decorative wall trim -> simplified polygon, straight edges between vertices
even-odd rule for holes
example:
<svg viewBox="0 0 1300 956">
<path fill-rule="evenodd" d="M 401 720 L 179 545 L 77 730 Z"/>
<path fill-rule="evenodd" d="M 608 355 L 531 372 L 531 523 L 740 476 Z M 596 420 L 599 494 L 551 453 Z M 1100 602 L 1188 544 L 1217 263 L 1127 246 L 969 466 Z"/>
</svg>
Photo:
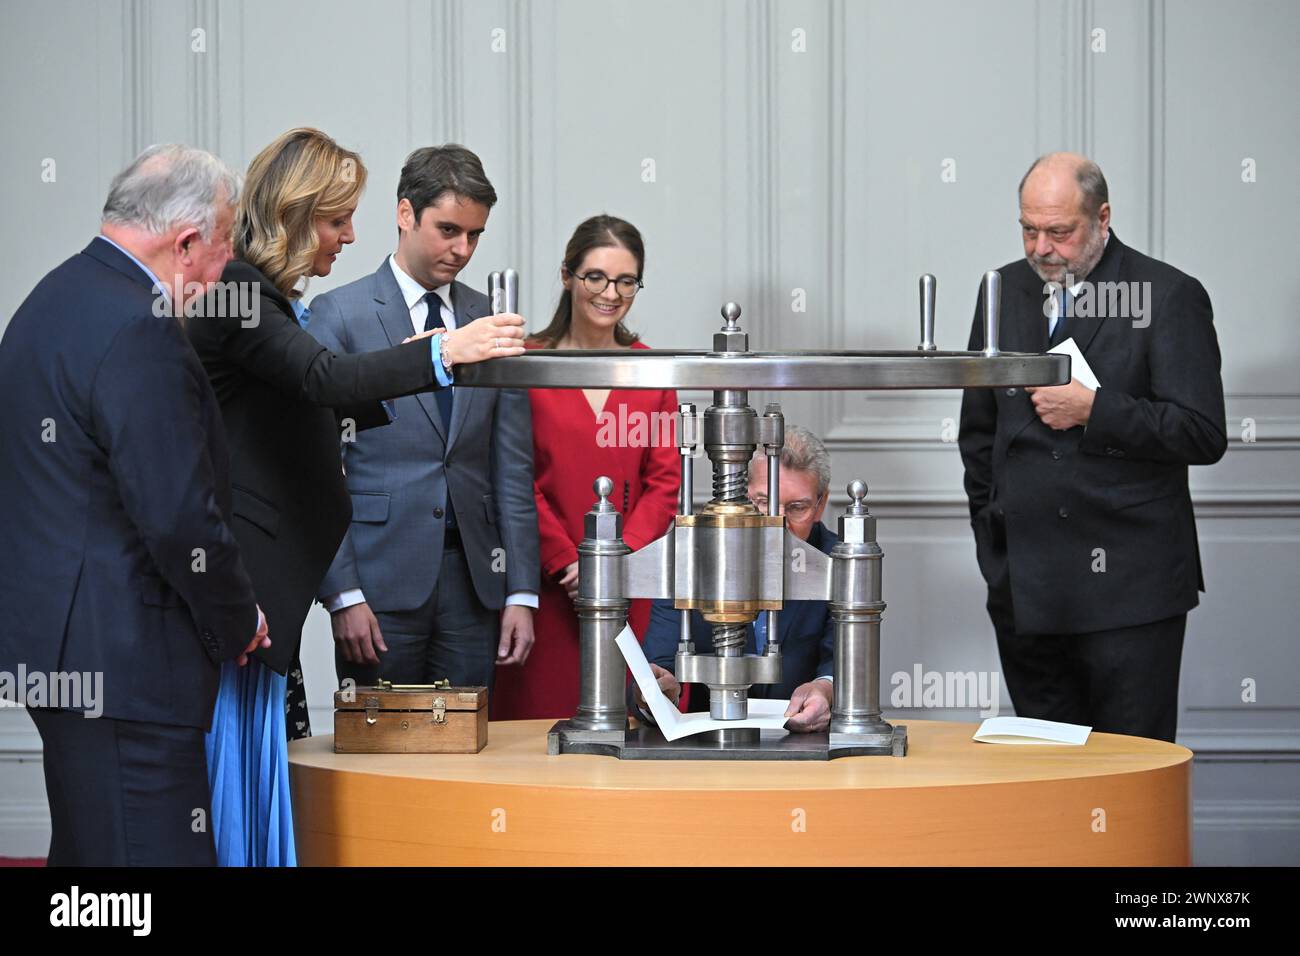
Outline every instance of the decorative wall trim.
<svg viewBox="0 0 1300 956">
<path fill-rule="evenodd" d="M 1177 737 L 1178 743 L 1192 750 L 1199 759 L 1222 760 L 1255 760 L 1265 757 L 1280 759 L 1290 762 L 1300 761 L 1300 729 L 1245 729 L 1225 730 L 1213 728 L 1188 728 L 1179 730 Z M 1207 712 L 1208 708 L 1185 707 L 1183 711 L 1185 724 L 1187 714 Z M 1294 708 L 1276 708 L 1275 711 L 1294 712 Z M 1246 706 L 1235 710 L 1246 711 Z"/>
<path fill-rule="evenodd" d="M 755 307 L 742 317 L 742 325 L 756 341 L 772 341 L 772 331 L 768 324 L 779 305 L 780 296 L 774 280 L 781 275 L 777 237 L 780 227 L 778 198 L 780 194 L 779 169 L 780 115 L 777 91 L 783 60 L 773 55 L 776 41 L 773 26 L 776 10 L 775 0 L 765 0 L 752 8 L 750 57 L 748 63 L 752 72 L 748 88 L 756 94 L 750 111 L 752 142 L 758 142 L 756 174 L 750 182 L 756 194 L 751 208 L 754 264 L 752 274 L 765 279 L 756 291 Z"/>
<path fill-rule="evenodd" d="M 220 5 L 214 0 L 191 0 L 192 28 L 199 27 L 206 31 L 206 52 L 200 54 L 190 51 L 189 56 L 190 79 L 189 98 L 190 143 L 221 156 L 220 115 L 221 97 L 217 94 L 220 89 Z"/>
<path fill-rule="evenodd" d="M 48 853 L 51 828 L 49 809 L 46 801 L 25 799 L 17 800 L 0 800 L 0 854 L 7 856 L 24 857 L 45 857 Z"/>
<path fill-rule="evenodd" d="M 1193 826 L 1198 832 L 1226 831 L 1236 836 L 1245 831 L 1259 831 L 1271 834 L 1281 831 L 1300 830 L 1300 803 L 1293 801 L 1273 801 L 1204 799 L 1195 801 L 1193 808 Z M 1291 859 L 1290 864 L 1294 865 L 1296 861 Z"/>
<path fill-rule="evenodd" d="M 847 274 L 845 265 L 846 219 L 844 198 L 847 194 L 847 164 L 845 131 L 848 123 L 846 53 L 846 13 L 844 0 L 832 0 L 830 8 L 830 45 L 827 59 L 828 81 L 827 114 L 828 131 L 827 216 L 827 273 L 824 286 L 827 291 L 827 314 L 838 319 L 836 328 L 826 330 L 830 342 L 846 342 L 846 332 L 844 328 L 845 304 L 848 300 Z M 817 393 L 812 411 L 816 421 L 841 422 L 845 415 L 846 395 L 836 393 Z"/>
<path fill-rule="evenodd" d="M 506 107 L 507 153 L 513 158 L 510 180 L 511 194 L 517 198 L 530 195 L 535 184 L 530 181 L 531 155 L 534 143 L 532 117 L 532 30 L 534 7 L 521 0 L 511 0 L 507 9 L 507 83 L 509 92 Z M 531 208 L 521 208 L 508 240 L 509 262 L 522 264 L 529 260 L 535 247 L 534 217 Z"/>
<path fill-rule="evenodd" d="M 1092 156 L 1095 140 L 1095 117 L 1097 96 L 1093 57 L 1091 53 L 1091 31 L 1096 25 L 1094 0 L 1081 0 L 1077 10 L 1079 33 L 1071 40 L 1067 33 L 1065 41 L 1067 51 L 1066 64 L 1072 75 L 1077 76 L 1078 90 L 1077 117 L 1079 152 L 1087 156 Z"/>
<path fill-rule="evenodd" d="M 1166 105 L 1165 72 L 1166 68 L 1165 49 L 1166 38 L 1164 0 L 1149 0 L 1148 9 L 1149 48 L 1148 71 L 1148 114 L 1149 118 L 1148 177 L 1149 214 L 1148 221 L 1148 255 L 1163 260 L 1165 244 L 1165 168 L 1165 143 Z"/>
<path fill-rule="evenodd" d="M 0 760 L 11 759 L 21 759 L 33 757 L 39 761 L 42 752 L 42 744 L 40 736 L 30 718 L 22 708 L 6 707 L 0 710 Z"/>
<path fill-rule="evenodd" d="M 146 0 L 124 0 L 123 59 L 127 76 L 128 96 L 123 112 L 126 153 L 118 167 L 124 166 L 151 142 L 152 95 L 149 71 L 152 60 L 151 24 Z"/>
<path fill-rule="evenodd" d="M 436 72 L 441 90 L 441 116 L 435 115 L 433 123 L 435 138 L 438 142 L 464 142 L 463 51 L 466 39 L 462 36 L 461 5 L 455 0 L 443 0 L 437 6 L 437 15 L 432 19 L 434 33 L 431 46 L 439 52 L 440 67 Z M 511 57 L 515 48 L 516 38 L 511 30 L 508 40 Z M 441 120 L 441 131 L 437 120 Z"/>
</svg>

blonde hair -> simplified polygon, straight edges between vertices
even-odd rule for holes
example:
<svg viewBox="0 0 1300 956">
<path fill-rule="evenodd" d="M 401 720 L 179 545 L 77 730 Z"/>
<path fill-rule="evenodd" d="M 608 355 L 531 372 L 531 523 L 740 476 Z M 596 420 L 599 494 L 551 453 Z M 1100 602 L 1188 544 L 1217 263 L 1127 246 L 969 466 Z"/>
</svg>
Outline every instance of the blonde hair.
<svg viewBox="0 0 1300 956">
<path fill-rule="evenodd" d="M 235 254 L 264 273 L 282 294 L 293 300 L 302 294 L 295 286 L 308 273 L 319 246 L 315 220 L 354 208 L 366 182 L 366 170 L 358 153 L 340 147 L 332 138 L 315 128 L 295 128 L 279 136 L 256 156 L 250 164 L 240 198 L 235 231 Z"/>
</svg>

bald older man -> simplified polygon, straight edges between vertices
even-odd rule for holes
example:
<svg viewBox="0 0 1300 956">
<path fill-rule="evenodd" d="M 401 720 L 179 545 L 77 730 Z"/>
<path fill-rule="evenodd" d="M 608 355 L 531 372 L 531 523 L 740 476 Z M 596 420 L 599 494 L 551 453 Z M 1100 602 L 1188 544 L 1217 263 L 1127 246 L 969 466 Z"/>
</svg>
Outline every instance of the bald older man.
<svg viewBox="0 0 1300 956">
<path fill-rule="evenodd" d="M 1108 187 L 1099 166 L 1082 156 L 1058 152 L 1038 158 L 1021 181 L 1018 204 L 1025 257 L 1002 267 L 1000 348 L 1039 354 L 1072 338 L 1098 380 L 1094 389 L 1076 377 L 1063 386 L 966 391 L 959 440 L 980 569 L 988 586 L 988 610 L 995 627 L 1004 675 L 1018 715 L 1089 725 L 1096 730 L 1174 740 L 1179 672 L 1186 616 L 1204 591 L 1187 467 L 1215 463 L 1227 449 L 1219 351 L 1209 297 L 1198 280 L 1124 245 L 1112 229 Z M 983 348 L 983 304 L 977 304 L 969 348 Z"/>
</svg>

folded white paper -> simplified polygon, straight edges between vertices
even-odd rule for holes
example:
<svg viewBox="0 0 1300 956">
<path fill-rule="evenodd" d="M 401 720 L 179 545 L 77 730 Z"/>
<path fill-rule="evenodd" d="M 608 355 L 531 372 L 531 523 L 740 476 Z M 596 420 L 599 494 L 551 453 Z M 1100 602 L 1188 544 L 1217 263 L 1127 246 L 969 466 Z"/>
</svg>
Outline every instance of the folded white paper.
<svg viewBox="0 0 1300 956">
<path fill-rule="evenodd" d="M 751 717 L 741 720 L 718 720 L 711 718 L 707 712 L 681 713 L 673 703 L 667 699 L 655 678 L 641 646 L 630 627 L 625 627 L 615 640 L 664 738 L 669 741 L 709 730 L 735 728 L 783 729 L 787 719 L 784 714 L 790 701 L 760 700 L 749 700 Z"/>
<path fill-rule="evenodd" d="M 1061 354 L 1068 355 L 1071 360 L 1071 375 L 1088 388 L 1095 391 L 1101 385 L 1078 346 L 1072 338 L 1068 338 L 1049 350 L 1049 354 Z"/>
<path fill-rule="evenodd" d="M 1083 745 L 1089 737 L 1091 727 L 1051 721 L 1013 716 L 988 718 L 982 723 L 973 737 L 975 741 L 989 743 L 1021 745 Z"/>
</svg>

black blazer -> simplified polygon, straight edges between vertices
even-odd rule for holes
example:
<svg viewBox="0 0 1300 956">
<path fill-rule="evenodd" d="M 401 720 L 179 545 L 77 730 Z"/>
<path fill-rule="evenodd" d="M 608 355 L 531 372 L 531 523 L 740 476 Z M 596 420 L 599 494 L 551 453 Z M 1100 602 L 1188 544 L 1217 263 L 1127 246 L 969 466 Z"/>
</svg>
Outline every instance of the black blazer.
<svg viewBox="0 0 1300 956">
<path fill-rule="evenodd" d="M 300 327 L 289 302 L 259 270 L 244 261 L 231 260 L 221 280 L 257 290 L 255 318 L 220 317 L 220 313 L 236 311 L 222 304 L 236 301 L 228 294 L 208 296 L 202 315 L 188 316 L 185 327 L 217 394 L 231 451 L 233 527 L 268 624 L 272 647 L 256 653 L 268 665 L 283 674 L 298 650 L 304 619 L 351 520 L 351 502 L 344 481 L 340 451 L 340 418 L 356 418 L 359 427 L 382 421 L 378 400 L 438 388 L 428 339 L 364 354 L 336 355 Z"/>
<path fill-rule="evenodd" d="M 788 699 L 797 687 L 818 677 L 833 675 L 834 628 L 830 618 L 827 601 L 793 600 L 786 603 L 779 616 L 782 647 L 782 679 L 780 684 L 751 686 L 749 693 L 752 698 Z M 644 652 L 648 660 L 674 673 L 679 632 L 680 613 L 669 599 L 656 599 L 652 604 L 650 621 L 644 641 Z M 699 611 L 692 612 L 691 637 L 696 653 L 712 654 L 712 628 Z M 807 542 L 827 555 L 840 539 L 819 521 L 813 527 Z M 702 685 L 690 694 L 689 711 L 706 711 L 710 708 L 707 688 Z M 754 625 L 748 624 L 744 654 L 756 654 L 757 646 Z M 629 710 L 635 713 L 634 682 L 628 690 Z"/>
<path fill-rule="evenodd" d="M 0 345 L 0 671 L 103 673 L 102 714 L 117 719 L 208 728 L 217 692 L 220 662 L 237 656 L 255 636 L 257 617 L 252 586 L 223 513 L 229 510 L 228 455 L 217 403 L 206 376 L 175 317 L 156 314 L 152 282 L 141 268 L 105 239 L 99 238 L 44 277 L 16 312 Z"/>
<path fill-rule="evenodd" d="M 1024 633 L 1078 633 L 1134 626 L 1181 614 L 1195 606 L 1204 588 L 1188 481 L 1188 465 L 1216 463 L 1225 453 L 1227 441 L 1219 352 L 1209 297 L 1198 280 L 1124 245 L 1113 232 L 1089 282 L 1149 283 L 1146 316 L 1069 317 L 1064 335 L 1075 339 L 1100 382 L 1088 425 L 1058 432 L 1039 421 L 1028 395 L 1020 388 L 966 390 L 963 398 L 959 441 L 980 568 L 990 589 L 989 608 L 996 624 Z M 1000 347 L 1007 351 L 1046 352 L 1048 345 L 1044 284 L 1023 258 L 999 269 L 1003 279 Z M 977 301 L 969 348 L 983 348 L 982 304 Z"/>
</svg>

